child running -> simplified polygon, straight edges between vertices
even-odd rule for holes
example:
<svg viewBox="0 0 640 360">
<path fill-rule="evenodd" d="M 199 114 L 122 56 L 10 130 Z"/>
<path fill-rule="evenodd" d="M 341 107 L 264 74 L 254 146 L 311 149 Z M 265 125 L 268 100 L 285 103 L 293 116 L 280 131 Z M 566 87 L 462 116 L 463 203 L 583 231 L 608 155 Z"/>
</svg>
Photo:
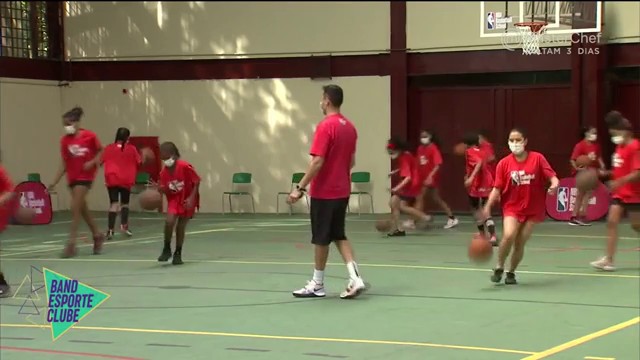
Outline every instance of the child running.
<svg viewBox="0 0 640 360">
<path fill-rule="evenodd" d="M 597 141 L 597 129 L 592 126 L 588 126 L 581 129 L 581 134 L 582 140 L 575 145 L 572 152 L 570 162 L 572 169 L 572 175 L 575 176 L 580 170 L 585 170 L 577 165 L 576 160 L 582 156 L 586 156 L 592 161 L 586 168 L 604 170 L 605 166 L 601 156 L 601 151 L 600 146 Z M 592 225 L 586 220 L 586 213 L 589 200 L 592 194 L 578 189 L 572 216 L 568 225 L 579 226 L 588 226 Z"/>
<path fill-rule="evenodd" d="M 400 227 L 400 213 L 408 214 L 413 217 L 415 221 L 422 222 L 427 222 L 431 220 L 430 216 L 411 206 L 411 205 L 421 193 L 422 186 L 415 157 L 408 151 L 408 147 L 404 142 L 394 139 L 390 139 L 387 145 L 387 150 L 389 155 L 397 164 L 396 172 L 402 180 L 390 191 L 392 195 L 389 203 L 391 210 L 393 222 L 393 226 L 392 231 L 387 235 L 391 237 L 406 236 L 406 231 Z"/>
<path fill-rule="evenodd" d="M 559 181 L 555 172 L 541 153 L 526 150 L 527 140 L 526 134 L 520 129 L 515 128 L 509 133 L 508 144 L 512 154 L 506 156 L 497 164 L 496 175 L 493 188 L 483 209 L 481 219 L 489 219 L 492 206 L 500 199 L 503 212 L 503 235 L 499 247 L 497 264 L 491 277 L 492 282 L 499 283 L 502 279 L 506 259 L 511 252 L 511 262 L 504 284 L 511 285 L 517 284 L 515 271 L 523 258 L 526 243 L 530 237 L 536 224 L 543 221 L 546 215 L 545 206 L 547 192 L 552 193 L 556 191 Z M 546 182 L 550 182 L 550 187 L 545 190 Z"/>
<path fill-rule="evenodd" d="M 181 159 L 179 151 L 175 144 L 171 142 L 166 142 L 160 145 L 160 157 L 163 162 L 164 166 L 159 175 L 159 184 L 154 184 L 160 192 L 166 196 L 168 204 L 164 233 L 164 246 L 161 254 L 158 259 L 159 262 L 166 262 L 172 257 L 171 243 L 174 227 L 176 235 L 176 244 L 172 262 L 173 265 L 182 265 L 182 248 L 184 243 L 187 224 L 199 207 L 199 187 L 201 179 L 191 164 Z"/>
<path fill-rule="evenodd" d="M 0 163 L 0 233 L 2 233 L 6 228 L 9 222 L 9 220 L 15 208 L 14 203 L 15 196 L 13 184 L 5 170 Z M 0 299 L 9 296 L 10 292 L 10 287 L 1 270 L 0 271 Z"/>
</svg>

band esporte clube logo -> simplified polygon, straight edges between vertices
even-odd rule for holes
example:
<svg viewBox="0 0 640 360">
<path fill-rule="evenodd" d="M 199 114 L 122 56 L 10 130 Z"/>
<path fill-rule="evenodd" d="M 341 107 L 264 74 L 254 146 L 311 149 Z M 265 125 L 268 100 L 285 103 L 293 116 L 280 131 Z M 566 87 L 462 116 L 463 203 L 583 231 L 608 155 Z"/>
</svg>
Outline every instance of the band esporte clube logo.
<svg viewBox="0 0 640 360">
<path fill-rule="evenodd" d="M 599 48 L 583 47 L 575 49 L 570 46 L 573 44 L 586 44 L 595 45 L 602 44 L 602 33 L 566 34 L 544 33 L 539 35 L 538 44 L 539 52 L 527 54 L 524 50 L 522 54 L 531 55 L 559 55 L 561 54 L 570 55 L 576 52 L 580 55 L 599 55 Z M 503 48 L 509 51 L 518 51 L 527 45 L 525 42 L 530 40 L 520 34 L 507 33 L 505 32 L 500 37 Z"/>
<path fill-rule="evenodd" d="M 55 341 L 108 299 L 110 295 L 73 279 L 46 268 L 41 270 L 32 265 L 30 275 L 26 276 L 16 293 L 16 296 L 28 278 L 29 284 L 29 295 L 24 298 L 25 302 L 19 310 L 19 314 L 30 315 L 26 318 L 35 315 L 43 315 L 43 323 L 51 328 L 52 337 Z M 41 299 L 37 291 L 45 287 L 46 298 L 42 299 L 47 303 L 40 306 L 46 306 L 46 311 L 40 311 L 34 300 Z M 44 286 L 34 287 L 34 276 L 38 273 L 44 276 Z M 31 312 L 26 311 L 26 307 L 31 307 Z"/>
</svg>

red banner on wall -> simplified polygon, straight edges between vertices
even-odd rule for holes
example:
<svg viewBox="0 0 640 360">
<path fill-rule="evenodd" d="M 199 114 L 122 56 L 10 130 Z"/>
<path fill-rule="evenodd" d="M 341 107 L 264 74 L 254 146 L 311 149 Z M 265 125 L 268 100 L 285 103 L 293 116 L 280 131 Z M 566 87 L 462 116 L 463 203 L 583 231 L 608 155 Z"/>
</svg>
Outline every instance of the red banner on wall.
<svg viewBox="0 0 640 360">
<path fill-rule="evenodd" d="M 159 150 L 159 137 L 155 136 L 133 136 L 129 138 L 129 142 L 133 145 L 140 151 L 144 148 L 148 148 L 152 151 L 154 155 L 154 159 L 141 166 L 139 172 L 143 172 L 148 173 L 152 181 L 158 181 L 159 175 L 161 168 L 161 164 Z"/>
</svg>

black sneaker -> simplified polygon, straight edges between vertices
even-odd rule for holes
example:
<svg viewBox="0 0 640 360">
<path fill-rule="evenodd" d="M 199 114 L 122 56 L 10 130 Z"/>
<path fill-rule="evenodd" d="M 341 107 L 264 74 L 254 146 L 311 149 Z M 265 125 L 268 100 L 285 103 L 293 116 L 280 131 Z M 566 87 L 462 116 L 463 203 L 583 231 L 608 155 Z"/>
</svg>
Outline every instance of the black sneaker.
<svg viewBox="0 0 640 360">
<path fill-rule="evenodd" d="M 172 256 L 172 254 L 170 248 L 169 249 L 165 248 L 162 252 L 158 259 L 159 262 L 165 262 L 169 260 Z"/>
<path fill-rule="evenodd" d="M 568 224 L 574 226 L 591 226 L 591 223 L 584 221 L 579 218 L 575 217 L 572 217 Z"/>
<path fill-rule="evenodd" d="M 514 272 L 508 272 L 506 273 L 505 284 L 508 285 L 513 285 L 517 284 L 517 281 Z"/>
<path fill-rule="evenodd" d="M 11 292 L 10 290 L 10 286 L 6 283 L 2 284 L 0 284 L 0 298 L 4 298 L 9 297 Z"/>
<path fill-rule="evenodd" d="M 396 230 L 387 234 L 388 237 L 402 237 L 406 236 L 406 232 L 404 231 Z"/>
<path fill-rule="evenodd" d="M 491 277 L 491 281 L 495 283 L 500 283 L 502 279 L 502 274 L 503 276 L 504 270 L 502 269 L 494 269 L 493 273 Z"/>
<path fill-rule="evenodd" d="M 173 255 L 172 265 L 182 265 L 183 263 L 182 259 L 181 258 L 181 253 L 177 252 L 176 251 Z"/>
<path fill-rule="evenodd" d="M 106 240 L 112 240 L 114 235 L 114 231 L 112 230 L 108 230 L 106 234 Z"/>
</svg>

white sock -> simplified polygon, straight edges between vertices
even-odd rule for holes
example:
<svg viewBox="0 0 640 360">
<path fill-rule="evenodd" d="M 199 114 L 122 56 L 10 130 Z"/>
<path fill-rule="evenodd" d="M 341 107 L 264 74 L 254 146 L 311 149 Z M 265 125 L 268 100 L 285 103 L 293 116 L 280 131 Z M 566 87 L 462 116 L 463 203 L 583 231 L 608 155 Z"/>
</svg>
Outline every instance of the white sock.
<svg viewBox="0 0 640 360">
<path fill-rule="evenodd" d="M 357 265 L 355 261 L 351 261 L 353 262 L 348 262 L 346 265 L 351 279 L 356 279 L 360 277 L 359 272 Z"/>
<path fill-rule="evenodd" d="M 315 270 L 314 268 L 313 281 L 317 284 L 322 285 L 324 280 L 324 271 L 320 270 Z"/>
</svg>

